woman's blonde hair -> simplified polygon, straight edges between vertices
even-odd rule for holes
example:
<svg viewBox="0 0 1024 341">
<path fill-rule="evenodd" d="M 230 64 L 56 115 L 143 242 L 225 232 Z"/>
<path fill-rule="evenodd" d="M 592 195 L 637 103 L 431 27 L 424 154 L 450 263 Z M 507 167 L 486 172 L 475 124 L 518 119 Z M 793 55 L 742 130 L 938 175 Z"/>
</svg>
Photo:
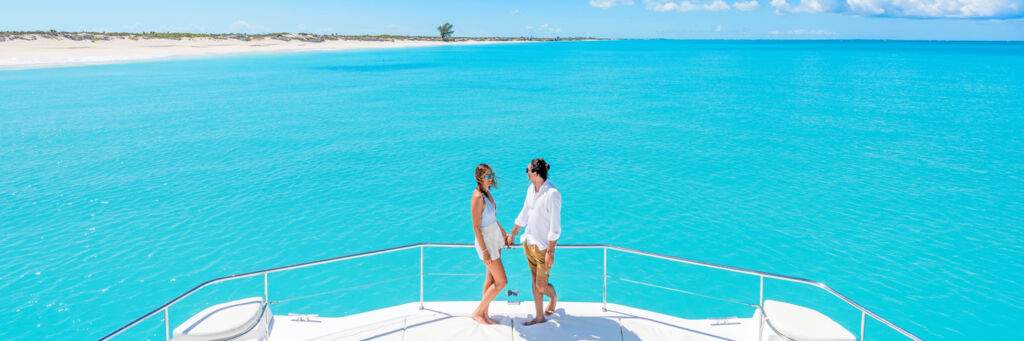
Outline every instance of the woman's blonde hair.
<svg viewBox="0 0 1024 341">
<path fill-rule="evenodd" d="M 483 188 L 484 176 L 489 173 L 494 175 L 494 173 L 489 165 L 482 163 L 477 166 L 475 170 L 475 179 L 477 184 L 477 188 L 483 193 L 489 193 L 489 188 Z M 492 181 L 492 187 L 497 188 L 497 178 L 495 177 Z"/>
</svg>

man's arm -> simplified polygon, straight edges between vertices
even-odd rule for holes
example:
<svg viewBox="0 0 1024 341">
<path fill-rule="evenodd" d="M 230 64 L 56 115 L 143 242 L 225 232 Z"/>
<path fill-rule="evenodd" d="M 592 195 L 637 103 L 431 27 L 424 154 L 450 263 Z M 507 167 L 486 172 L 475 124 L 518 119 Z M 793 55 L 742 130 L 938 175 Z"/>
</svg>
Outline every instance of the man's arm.
<svg viewBox="0 0 1024 341">
<path fill-rule="evenodd" d="M 554 256 L 555 246 L 557 242 L 557 240 L 552 240 L 548 242 L 548 244 L 545 255 L 545 263 L 549 266 L 553 265 L 554 260 Z"/>
<path fill-rule="evenodd" d="M 512 231 L 506 235 L 505 240 L 506 244 L 510 249 L 513 244 L 514 246 L 514 240 L 517 233 L 518 235 L 519 229 L 520 231 L 521 226 L 517 225 L 515 225 Z"/>
<path fill-rule="evenodd" d="M 550 219 L 549 232 L 547 237 L 548 241 L 548 246 L 546 250 L 545 261 L 549 266 L 553 264 L 554 260 L 553 257 L 556 245 L 561 233 L 561 219 L 560 215 L 561 205 L 561 197 L 560 192 L 556 191 L 552 193 L 548 203 L 549 207 Z"/>
<path fill-rule="evenodd" d="M 560 238 L 561 230 L 561 218 L 560 214 L 561 208 L 561 196 L 559 191 L 555 191 L 551 193 L 547 203 L 547 208 L 550 217 L 549 224 L 549 231 L 547 236 L 547 240 L 552 241 L 556 241 Z"/>
<path fill-rule="evenodd" d="M 506 237 L 506 245 L 513 245 L 514 241 L 515 235 L 517 235 L 521 228 L 527 224 L 529 216 L 530 198 L 531 197 L 532 185 L 527 189 L 526 195 L 523 206 L 514 223 L 514 227 L 510 233 Z"/>
</svg>

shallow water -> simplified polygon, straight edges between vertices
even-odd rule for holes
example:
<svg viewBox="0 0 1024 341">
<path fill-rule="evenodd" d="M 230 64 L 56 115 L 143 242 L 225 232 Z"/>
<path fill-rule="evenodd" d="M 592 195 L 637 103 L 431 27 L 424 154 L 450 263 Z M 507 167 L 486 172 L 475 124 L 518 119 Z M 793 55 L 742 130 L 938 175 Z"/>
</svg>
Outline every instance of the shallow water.
<svg viewBox="0 0 1024 341">
<path fill-rule="evenodd" d="M 552 164 L 551 179 L 563 191 L 563 243 L 600 243 L 819 280 L 925 339 L 1022 339 L 1018 322 L 1024 315 L 1024 236 L 1024 43 L 789 41 L 612 41 L 439 47 L 375 51 L 280 54 L 0 72 L 0 293 L 0 334 L 5 339 L 96 339 L 211 277 L 417 242 L 472 242 L 468 206 L 474 165 L 489 162 L 500 177 L 496 195 L 499 221 L 509 230 L 528 186 L 523 171 L 530 158 L 544 157 Z M 418 272 L 411 254 L 330 270 L 348 279 L 278 278 L 271 295 L 296 297 L 386 276 L 379 269 Z M 347 312 L 416 299 L 417 278 L 380 285 L 388 299 L 338 298 Z M 433 299 L 479 299 L 478 278 L 428 281 Z M 682 297 L 610 286 L 610 300 L 641 307 L 688 300 Z M 683 286 L 694 268 L 621 266 L 621 272 Z M 600 286 L 559 282 L 568 299 L 600 300 Z M 447 255 L 466 265 L 441 265 L 437 272 L 480 272 L 470 249 Z M 564 274 L 593 268 L 567 266 L 600 255 L 559 252 Z M 521 254 L 506 254 L 508 273 L 522 276 Z M 144 332 L 163 338 L 162 322 L 155 320 Z M 741 294 L 756 301 L 756 280 Z M 281 303 L 274 313 L 306 309 Z M 736 294 L 716 278 L 711 288 Z M 528 290 L 518 276 L 510 287 Z M 223 289 L 229 296 L 248 289 Z"/>
</svg>

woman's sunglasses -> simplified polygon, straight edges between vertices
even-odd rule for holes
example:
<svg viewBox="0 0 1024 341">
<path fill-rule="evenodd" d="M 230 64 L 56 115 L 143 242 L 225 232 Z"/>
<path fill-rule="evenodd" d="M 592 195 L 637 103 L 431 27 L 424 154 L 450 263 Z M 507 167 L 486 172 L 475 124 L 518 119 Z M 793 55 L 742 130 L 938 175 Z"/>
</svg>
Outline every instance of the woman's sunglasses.
<svg viewBox="0 0 1024 341">
<path fill-rule="evenodd" d="M 484 176 L 483 175 L 483 179 L 487 180 L 488 179 L 494 179 L 495 177 L 495 175 L 493 174 L 489 174 Z"/>
</svg>

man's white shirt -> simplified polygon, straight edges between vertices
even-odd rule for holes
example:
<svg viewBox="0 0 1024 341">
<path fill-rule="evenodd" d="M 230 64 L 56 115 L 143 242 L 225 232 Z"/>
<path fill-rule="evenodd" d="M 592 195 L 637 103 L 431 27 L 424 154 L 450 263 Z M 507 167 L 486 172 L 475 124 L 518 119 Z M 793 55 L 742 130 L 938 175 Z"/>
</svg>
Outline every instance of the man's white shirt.
<svg viewBox="0 0 1024 341">
<path fill-rule="evenodd" d="M 546 250 L 549 241 L 557 240 L 560 236 L 561 230 L 561 219 L 560 215 L 561 205 L 561 194 L 550 181 L 545 181 L 539 190 L 535 191 L 533 183 L 528 187 L 525 201 L 521 211 L 515 220 L 515 225 L 525 226 L 525 230 L 519 242 L 526 244 L 535 245 L 541 250 Z"/>
</svg>

